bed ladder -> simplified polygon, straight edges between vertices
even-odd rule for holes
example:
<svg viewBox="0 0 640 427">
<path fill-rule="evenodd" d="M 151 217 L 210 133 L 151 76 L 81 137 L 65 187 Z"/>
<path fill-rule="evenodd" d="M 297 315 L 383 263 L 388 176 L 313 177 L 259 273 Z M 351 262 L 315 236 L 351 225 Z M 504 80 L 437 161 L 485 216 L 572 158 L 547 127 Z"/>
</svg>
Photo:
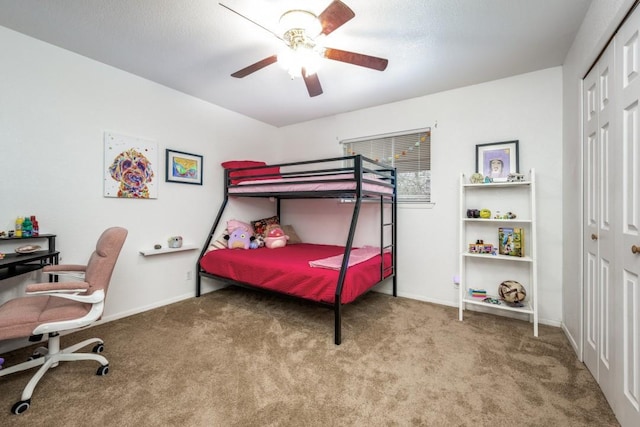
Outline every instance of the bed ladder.
<svg viewBox="0 0 640 427">
<path fill-rule="evenodd" d="M 389 271 L 393 282 L 393 296 L 397 297 L 397 282 L 395 268 L 397 257 L 396 251 L 397 245 L 396 227 L 397 207 L 395 200 L 395 192 L 391 200 L 380 195 L 380 231 L 381 281 L 385 278 L 385 274 Z M 341 294 L 348 267 L 350 253 L 351 251 L 356 229 L 362 201 L 360 194 L 355 200 L 349 233 L 346 244 L 334 300 L 334 341 L 336 345 L 341 345 Z M 385 268 L 384 264 L 384 250 L 391 250 L 391 264 Z M 391 204 L 391 218 L 390 222 L 385 222 L 385 217 L 384 212 L 386 204 Z M 391 231 L 391 243 L 384 245 L 385 231 L 388 227 Z"/>
<path fill-rule="evenodd" d="M 380 229 L 381 267 L 381 280 L 390 276 L 392 277 L 392 288 L 393 296 L 397 298 L 397 282 L 396 271 L 397 249 L 397 237 L 396 228 L 397 210 L 396 212 L 397 204 L 392 200 L 385 200 L 384 196 L 380 196 L 380 217 L 381 225 Z M 391 264 L 385 267 L 384 262 L 384 250 L 391 250 Z M 391 204 L 391 217 L 389 222 L 385 222 L 385 205 L 389 204 Z M 391 243 L 385 244 L 385 234 L 390 234 Z M 393 197 L 395 198 L 395 193 Z"/>
</svg>

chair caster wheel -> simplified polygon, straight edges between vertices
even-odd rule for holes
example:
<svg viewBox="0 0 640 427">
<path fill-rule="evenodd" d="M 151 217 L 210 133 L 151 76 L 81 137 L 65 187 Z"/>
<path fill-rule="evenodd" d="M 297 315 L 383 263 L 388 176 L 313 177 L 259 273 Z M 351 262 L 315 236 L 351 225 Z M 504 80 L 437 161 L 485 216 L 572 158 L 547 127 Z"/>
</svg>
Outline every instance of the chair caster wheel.
<svg viewBox="0 0 640 427">
<path fill-rule="evenodd" d="M 37 352 L 34 352 L 32 355 L 27 358 L 27 361 L 30 361 L 44 357 L 44 355 Z"/>
<path fill-rule="evenodd" d="M 92 352 L 97 353 L 102 353 L 104 350 L 104 345 L 102 344 L 97 344 L 93 347 Z"/>
<path fill-rule="evenodd" d="M 97 371 L 96 374 L 96 375 L 100 376 L 104 376 L 108 374 L 109 370 L 109 366 L 107 365 L 103 366 L 100 366 Z"/>
<path fill-rule="evenodd" d="M 23 413 L 29 409 L 30 405 L 30 398 L 29 400 L 16 402 L 12 407 L 11 412 L 16 415 L 19 415 Z"/>
</svg>

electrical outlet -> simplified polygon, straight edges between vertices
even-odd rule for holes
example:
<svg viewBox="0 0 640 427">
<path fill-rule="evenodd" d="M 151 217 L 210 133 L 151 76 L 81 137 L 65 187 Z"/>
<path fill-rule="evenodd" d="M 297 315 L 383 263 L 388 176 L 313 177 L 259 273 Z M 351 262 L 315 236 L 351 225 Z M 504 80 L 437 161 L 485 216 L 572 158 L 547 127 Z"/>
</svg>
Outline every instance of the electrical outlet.
<svg viewBox="0 0 640 427">
<path fill-rule="evenodd" d="M 186 280 L 191 280 L 192 278 L 192 271 L 187 271 L 186 276 Z"/>
</svg>

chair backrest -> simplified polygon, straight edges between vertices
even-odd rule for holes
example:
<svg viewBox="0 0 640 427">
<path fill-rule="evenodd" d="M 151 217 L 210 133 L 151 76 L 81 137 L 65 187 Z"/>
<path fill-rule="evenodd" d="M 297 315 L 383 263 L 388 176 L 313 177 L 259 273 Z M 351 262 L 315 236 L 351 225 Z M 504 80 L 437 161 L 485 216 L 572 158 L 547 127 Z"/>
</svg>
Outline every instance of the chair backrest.
<svg viewBox="0 0 640 427">
<path fill-rule="evenodd" d="M 114 267 L 120 252 L 128 233 L 126 229 L 119 227 L 112 227 L 104 231 L 97 242 L 95 251 L 91 255 L 86 267 L 85 276 L 85 281 L 91 286 L 87 294 L 91 294 L 98 290 L 103 289 L 106 295 Z"/>
</svg>

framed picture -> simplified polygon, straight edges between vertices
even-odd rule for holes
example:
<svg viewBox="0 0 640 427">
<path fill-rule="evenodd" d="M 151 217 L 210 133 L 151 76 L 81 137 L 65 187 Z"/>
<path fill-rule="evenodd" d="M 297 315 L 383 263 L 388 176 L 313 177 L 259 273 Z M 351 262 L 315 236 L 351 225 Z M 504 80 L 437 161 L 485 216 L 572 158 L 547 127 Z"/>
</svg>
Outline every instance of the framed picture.
<svg viewBox="0 0 640 427">
<path fill-rule="evenodd" d="M 141 138 L 123 135 L 110 132 L 104 132 L 104 197 L 143 199 L 158 199 L 158 187 L 157 183 L 161 167 L 158 164 L 158 147 L 157 142 L 146 140 Z"/>
<path fill-rule="evenodd" d="M 182 152 L 169 149 L 166 149 L 166 182 L 172 182 L 201 185 L 203 182 L 202 178 L 203 156 L 199 155 Z"/>
<path fill-rule="evenodd" d="M 506 182 L 507 178 L 510 173 L 519 173 L 518 140 L 511 141 L 482 144 L 476 144 L 476 172 L 480 173 L 496 182 Z"/>
</svg>

